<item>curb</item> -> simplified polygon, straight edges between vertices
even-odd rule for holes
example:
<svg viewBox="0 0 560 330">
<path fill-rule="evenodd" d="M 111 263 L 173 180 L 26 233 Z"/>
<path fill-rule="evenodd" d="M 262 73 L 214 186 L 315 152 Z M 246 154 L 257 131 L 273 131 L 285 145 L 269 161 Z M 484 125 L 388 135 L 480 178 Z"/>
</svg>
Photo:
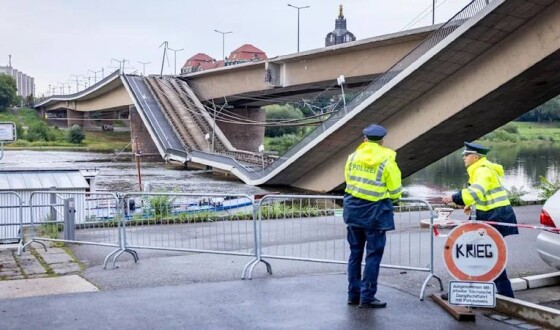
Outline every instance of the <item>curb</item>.
<svg viewBox="0 0 560 330">
<path fill-rule="evenodd" d="M 501 295 L 497 295 L 495 311 L 549 328 L 560 328 L 560 310 L 544 306 L 518 299 L 506 297 Z M 520 291 L 558 285 L 560 284 L 560 272 L 524 277 L 511 280 L 514 291 Z"/>
</svg>

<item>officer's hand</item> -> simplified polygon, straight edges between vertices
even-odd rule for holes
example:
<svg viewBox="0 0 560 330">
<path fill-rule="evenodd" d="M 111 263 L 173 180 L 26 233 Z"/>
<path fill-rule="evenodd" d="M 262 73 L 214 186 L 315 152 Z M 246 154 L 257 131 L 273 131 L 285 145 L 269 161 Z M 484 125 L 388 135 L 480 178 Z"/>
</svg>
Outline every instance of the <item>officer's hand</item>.
<svg viewBox="0 0 560 330">
<path fill-rule="evenodd" d="M 471 206 L 465 206 L 463 209 L 464 214 L 468 216 L 470 216 L 471 212 Z"/>
<path fill-rule="evenodd" d="M 445 196 L 442 198 L 442 202 L 445 204 L 448 204 L 452 202 L 452 198 L 450 194 L 449 196 Z"/>
</svg>

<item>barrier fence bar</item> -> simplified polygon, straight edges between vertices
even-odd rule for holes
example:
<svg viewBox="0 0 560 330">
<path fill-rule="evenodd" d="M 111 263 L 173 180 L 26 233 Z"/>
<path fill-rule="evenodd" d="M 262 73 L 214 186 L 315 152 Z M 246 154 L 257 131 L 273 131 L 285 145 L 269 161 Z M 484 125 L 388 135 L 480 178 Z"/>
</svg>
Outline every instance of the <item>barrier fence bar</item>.
<svg viewBox="0 0 560 330">
<path fill-rule="evenodd" d="M 127 193 L 122 196 L 123 200 L 125 218 L 124 225 L 124 240 L 126 249 L 144 249 L 193 252 L 256 257 L 256 220 L 253 196 L 234 194 L 229 195 L 219 194 L 152 193 Z"/>
<path fill-rule="evenodd" d="M 265 263 L 269 272 L 271 272 L 271 266 L 264 258 L 306 261 L 326 263 L 348 264 L 349 249 L 346 237 L 347 229 L 342 217 L 342 197 L 336 196 L 274 195 L 264 197 L 258 204 L 258 251 L 257 260 L 251 264 L 247 270 L 247 276 L 251 277 L 252 270 L 260 260 Z M 425 272 L 429 273 L 421 289 L 420 299 L 423 299 L 427 282 L 433 277 L 439 280 L 433 273 L 433 231 L 420 229 L 420 219 L 429 219 L 433 223 L 433 209 L 425 200 L 401 199 L 395 209 L 395 230 L 387 232 L 387 242 L 381 267 Z"/>
<path fill-rule="evenodd" d="M 63 242 L 115 247 L 120 247 L 119 222 L 123 220 L 120 212 L 118 196 L 114 193 L 105 193 L 74 191 L 61 191 L 51 190 L 49 191 L 36 191 L 31 193 L 29 197 L 29 212 L 24 215 L 24 223 L 30 223 L 32 232 L 31 240 L 25 244 L 24 248 L 33 242 L 41 243 L 46 249 L 44 242 Z"/>
<path fill-rule="evenodd" d="M 21 196 L 14 192 L 0 192 L 0 244 L 17 244 L 18 250 L 18 255 L 21 255 L 23 244 L 23 236 L 24 232 L 23 225 L 22 201 Z"/>
</svg>

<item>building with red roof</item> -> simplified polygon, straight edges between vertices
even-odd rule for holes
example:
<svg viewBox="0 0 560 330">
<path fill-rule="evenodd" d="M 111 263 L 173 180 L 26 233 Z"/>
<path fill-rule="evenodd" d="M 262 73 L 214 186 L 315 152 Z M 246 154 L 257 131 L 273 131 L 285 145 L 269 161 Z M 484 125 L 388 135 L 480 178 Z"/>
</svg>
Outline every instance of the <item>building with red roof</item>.
<svg viewBox="0 0 560 330">
<path fill-rule="evenodd" d="M 186 74 L 206 70 L 243 63 L 261 61 L 267 59 L 266 53 L 250 44 L 246 44 L 229 53 L 231 54 L 226 58 L 225 63 L 221 60 L 218 61 L 206 54 L 202 53 L 198 53 L 187 60 L 181 69 L 181 74 Z"/>
</svg>

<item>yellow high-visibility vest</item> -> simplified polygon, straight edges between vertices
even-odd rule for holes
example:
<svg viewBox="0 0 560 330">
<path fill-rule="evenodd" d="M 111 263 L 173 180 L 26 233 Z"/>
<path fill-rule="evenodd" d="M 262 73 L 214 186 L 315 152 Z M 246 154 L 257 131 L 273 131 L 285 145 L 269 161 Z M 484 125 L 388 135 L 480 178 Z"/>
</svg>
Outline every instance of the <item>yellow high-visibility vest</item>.
<svg viewBox="0 0 560 330">
<path fill-rule="evenodd" d="M 461 190 L 461 196 L 465 205 L 475 205 L 477 210 L 488 211 L 499 207 L 511 205 L 507 195 L 507 190 L 503 187 L 500 179 L 505 174 L 501 165 L 493 163 L 483 157 L 468 167 L 467 171 L 469 175 L 469 187 Z"/>
<path fill-rule="evenodd" d="M 401 172 L 395 160 L 396 156 L 396 152 L 390 149 L 384 147 L 375 142 L 366 141 L 359 146 L 354 153 L 349 156 L 345 168 L 345 175 L 346 187 L 345 192 L 355 197 L 374 202 L 387 198 L 395 200 L 400 198 L 402 194 L 401 176 Z"/>
</svg>

